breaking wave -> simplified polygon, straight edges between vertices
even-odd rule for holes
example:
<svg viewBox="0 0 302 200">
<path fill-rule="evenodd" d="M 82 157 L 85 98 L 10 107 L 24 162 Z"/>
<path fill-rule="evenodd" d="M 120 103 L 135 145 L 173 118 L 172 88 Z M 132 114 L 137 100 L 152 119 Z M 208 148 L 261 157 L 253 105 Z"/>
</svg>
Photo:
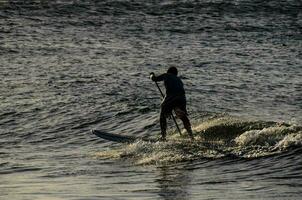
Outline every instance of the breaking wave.
<svg viewBox="0 0 302 200">
<path fill-rule="evenodd" d="M 302 147 L 302 127 L 283 123 L 259 121 L 249 121 L 240 119 L 233 117 L 215 117 L 201 122 L 194 126 L 195 136 L 196 140 L 192 142 L 184 136 L 179 136 L 176 131 L 170 133 L 167 142 L 159 142 L 153 143 L 141 141 L 116 147 L 110 150 L 99 152 L 95 155 L 99 158 L 120 159 L 129 160 L 141 165 L 150 164 L 159 164 L 175 162 L 180 162 L 201 159 L 217 159 L 225 157 L 251 159 L 279 154 L 286 152 L 294 148 Z"/>
</svg>

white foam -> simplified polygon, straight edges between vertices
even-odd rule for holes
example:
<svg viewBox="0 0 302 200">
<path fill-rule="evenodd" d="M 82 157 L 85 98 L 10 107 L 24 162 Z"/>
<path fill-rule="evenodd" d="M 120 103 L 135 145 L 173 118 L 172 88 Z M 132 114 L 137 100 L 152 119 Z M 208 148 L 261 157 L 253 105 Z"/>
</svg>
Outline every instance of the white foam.
<svg viewBox="0 0 302 200">
<path fill-rule="evenodd" d="M 247 131 L 240 135 L 241 136 L 236 137 L 234 141 L 235 141 L 237 145 L 242 146 L 255 145 L 272 146 L 284 139 L 288 134 L 291 134 L 297 132 L 297 131 L 294 126 L 289 127 L 283 126 L 275 126 L 273 127 L 265 128 L 261 130 L 253 130 Z"/>
<path fill-rule="evenodd" d="M 126 159 L 135 164 L 143 165 L 156 164 L 173 163 L 199 159 L 208 158 L 215 159 L 231 155 L 232 156 L 246 158 L 255 158 L 277 154 L 282 152 L 290 147 L 297 146 L 302 146 L 302 132 L 301 127 L 286 124 L 270 123 L 271 127 L 259 129 L 264 126 L 262 126 L 261 122 L 242 122 L 226 124 L 224 119 L 217 119 L 215 122 L 211 121 L 210 128 L 214 127 L 207 133 L 212 134 L 216 134 L 216 126 L 218 131 L 223 130 L 228 134 L 228 130 L 232 131 L 236 131 L 244 129 L 248 130 L 238 136 L 234 139 L 234 143 L 227 139 L 211 139 L 204 138 L 202 134 L 195 132 L 196 135 L 194 143 L 186 137 L 178 136 L 180 135 L 176 132 L 168 134 L 168 142 L 159 142 L 153 143 L 140 141 L 130 144 L 119 146 L 117 149 L 99 153 L 96 155 L 103 158 L 122 159 Z M 195 131 L 199 128 L 206 130 L 204 126 L 199 126 Z M 205 125 L 210 125 L 206 121 Z"/>
<path fill-rule="evenodd" d="M 280 141 L 276 146 L 276 148 L 283 149 L 284 149 L 295 146 L 302 146 L 302 131 L 301 131 L 297 133 L 290 134 L 284 137 L 283 140 Z"/>
</svg>

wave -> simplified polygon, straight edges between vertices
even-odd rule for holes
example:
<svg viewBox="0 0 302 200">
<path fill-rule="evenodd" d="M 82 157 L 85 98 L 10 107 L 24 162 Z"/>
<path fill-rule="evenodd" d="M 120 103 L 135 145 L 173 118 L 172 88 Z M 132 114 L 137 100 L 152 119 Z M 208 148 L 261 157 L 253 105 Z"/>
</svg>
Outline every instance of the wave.
<svg viewBox="0 0 302 200">
<path fill-rule="evenodd" d="M 53 9 L 63 13 L 71 13 L 80 14 L 79 11 L 83 12 L 87 11 L 89 12 L 97 8 L 97 12 L 101 11 L 101 13 L 108 14 L 128 14 L 134 11 L 141 12 L 152 15 L 172 14 L 176 15 L 186 13 L 204 13 L 206 10 L 209 14 L 211 12 L 215 15 L 223 13 L 235 13 L 239 14 L 248 13 L 279 13 L 291 15 L 292 14 L 298 14 L 301 7 L 301 1 L 297 0 L 285 0 L 281 1 L 271 0 L 267 1 L 241 0 L 237 1 L 229 0 L 219 0 L 191 1 L 190 0 L 182 1 L 176 0 L 172 1 L 168 0 L 147 2 L 142 0 L 131 1 L 103 0 L 105 1 L 89 0 L 58 0 L 54 1 L 50 0 L 29 0 L 25 1 L 13 0 L 4 0 L 0 2 L 0 8 L 8 9 L 21 10 L 23 9 L 34 10 Z"/>
<path fill-rule="evenodd" d="M 110 150 L 99 152 L 95 155 L 99 158 L 120 159 L 130 160 L 138 164 L 157 164 L 188 161 L 200 159 L 216 159 L 228 157 L 234 158 L 253 159 L 280 154 L 298 148 L 302 147 L 302 127 L 285 123 L 258 121 L 243 120 L 233 117 L 215 117 L 201 122 L 194 126 L 194 131 L 196 140 L 192 142 L 184 136 L 179 136 L 176 131 L 170 133 L 167 142 L 162 142 L 152 143 L 140 141 L 130 144 L 118 147 Z"/>
</svg>

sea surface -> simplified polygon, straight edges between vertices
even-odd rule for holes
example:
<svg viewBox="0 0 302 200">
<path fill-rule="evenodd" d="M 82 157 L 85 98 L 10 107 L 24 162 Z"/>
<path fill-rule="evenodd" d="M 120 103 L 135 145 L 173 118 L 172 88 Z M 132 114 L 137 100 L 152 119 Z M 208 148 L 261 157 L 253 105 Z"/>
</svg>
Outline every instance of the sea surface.
<svg viewBox="0 0 302 200">
<path fill-rule="evenodd" d="M 0 200 L 79 200 L 98 199 L 113 200 L 154 199 L 158 200 L 223 199 L 276 199 L 298 200 L 302 195 L 302 1 L 297 0 L 75 0 L 0 0 Z M 173 122 L 169 120 L 169 133 L 167 142 L 152 143 L 140 141 L 130 144 L 120 144 L 103 140 L 90 133 L 90 129 L 99 129 L 112 133 L 131 136 L 156 138 L 160 136 L 159 117 L 161 97 L 156 85 L 148 78 L 150 72 L 157 74 L 164 73 L 170 65 L 177 67 L 186 89 L 188 110 L 196 140 L 191 142 L 184 131 L 180 137 Z"/>
</svg>

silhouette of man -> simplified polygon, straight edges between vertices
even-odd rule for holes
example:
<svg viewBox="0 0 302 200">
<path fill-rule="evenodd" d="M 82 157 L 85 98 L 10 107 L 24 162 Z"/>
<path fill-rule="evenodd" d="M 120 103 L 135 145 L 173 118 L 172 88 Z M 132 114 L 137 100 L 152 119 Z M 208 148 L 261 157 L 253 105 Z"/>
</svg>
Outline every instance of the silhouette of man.
<svg viewBox="0 0 302 200">
<path fill-rule="evenodd" d="M 172 115 L 172 110 L 174 110 L 177 117 L 181 119 L 185 128 L 189 135 L 192 140 L 194 139 L 191 126 L 190 121 L 188 117 L 186 106 L 186 100 L 185 91 L 183 86 L 183 82 L 181 80 L 177 75 L 178 71 L 176 67 L 171 67 L 166 71 L 168 72 L 157 76 L 152 72 L 150 75 L 151 80 L 156 82 L 163 81 L 166 89 L 166 94 L 162 103 L 161 104 L 160 121 L 161 133 L 162 137 L 161 139 L 165 141 L 166 140 L 166 136 L 167 122 L 166 118 Z"/>
</svg>

